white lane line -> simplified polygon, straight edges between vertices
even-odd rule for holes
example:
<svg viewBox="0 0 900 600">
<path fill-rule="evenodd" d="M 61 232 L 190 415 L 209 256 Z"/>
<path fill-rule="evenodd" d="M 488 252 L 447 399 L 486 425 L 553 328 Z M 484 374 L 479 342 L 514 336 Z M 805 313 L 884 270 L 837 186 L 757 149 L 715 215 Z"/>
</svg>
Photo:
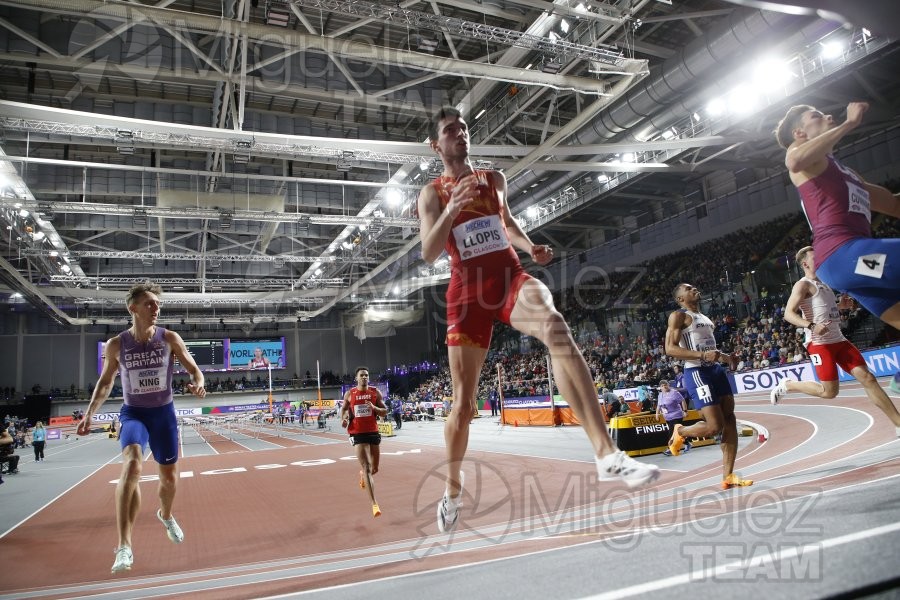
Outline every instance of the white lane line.
<svg viewBox="0 0 900 600">
<path fill-rule="evenodd" d="M 27 521 L 45 508 L 46 508 L 67 493 L 106 466 L 119 459 L 120 457 L 118 454 L 113 457 L 79 480 L 37 509 L 4 532 L 0 536 L 0 540 L 1 540 L 12 531 Z"/>
<path fill-rule="evenodd" d="M 602 594 L 586 596 L 582 600 L 612 600 L 651 593 L 723 575 L 732 574 L 747 567 L 747 560 L 737 560 L 712 568 L 699 569 L 692 572 L 606 592 Z M 900 523 L 894 523 L 796 547 L 788 548 L 765 555 L 754 555 L 752 559 L 753 564 L 769 564 L 802 555 L 808 552 L 816 552 L 900 531 Z"/>
</svg>

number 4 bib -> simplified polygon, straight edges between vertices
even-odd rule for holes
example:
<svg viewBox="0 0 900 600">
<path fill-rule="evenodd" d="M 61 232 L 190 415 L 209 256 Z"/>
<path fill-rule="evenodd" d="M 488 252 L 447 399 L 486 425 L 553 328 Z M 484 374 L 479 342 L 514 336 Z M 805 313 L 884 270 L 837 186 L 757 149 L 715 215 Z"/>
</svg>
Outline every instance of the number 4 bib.
<svg viewBox="0 0 900 600">
<path fill-rule="evenodd" d="M 860 256 L 857 261 L 854 273 L 860 275 L 880 279 L 882 278 L 887 255 L 885 254 L 869 254 Z"/>
</svg>

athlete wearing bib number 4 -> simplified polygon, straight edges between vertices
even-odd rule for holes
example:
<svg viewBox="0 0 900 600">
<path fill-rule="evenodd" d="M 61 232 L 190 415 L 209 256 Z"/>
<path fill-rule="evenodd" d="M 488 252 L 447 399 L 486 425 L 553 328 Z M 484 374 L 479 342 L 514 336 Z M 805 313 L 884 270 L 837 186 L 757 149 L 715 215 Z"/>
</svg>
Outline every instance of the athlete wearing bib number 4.
<svg viewBox="0 0 900 600">
<path fill-rule="evenodd" d="M 815 254 L 812 247 L 806 247 L 797 252 L 796 260 L 803 270 L 805 276 L 795 283 L 785 308 L 784 319 L 795 326 L 805 329 L 807 349 L 820 382 L 784 380 L 770 392 L 770 402 L 775 405 L 789 392 L 796 391 L 825 399 L 835 398 L 839 389 L 838 366 L 858 380 L 862 385 L 869 399 L 884 412 L 893 423 L 900 438 L 900 413 L 869 370 L 860 352 L 841 332 L 839 324 L 840 315 L 834 293 L 816 277 Z"/>
<path fill-rule="evenodd" d="M 798 188 L 803 208 L 812 230 L 815 253 L 815 270 L 819 278 L 832 289 L 846 291 L 868 310 L 895 328 L 900 328 L 900 239 L 873 239 L 871 232 L 871 212 L 878 212 L 900 219 L 900 199 L 885 188 L 867 183 L 855 172 L 839 163 L 832 155 L 835 145 L 846 135 L 859 126 L 868 107 L 868 103 L 854 102 L 847 106 L 847 119 L 838 126 L 831 116 L 805 105 L 792 107 L 779 124 L 775 133 L 779 143 L 787 150 L 785 161 L 792 183 Z"/>
<path fill-rule="evenodd" d="M 367 490 L 371 500 L 373 517 L 381 516 L 380 508 L 375 497 L 373 477 L 379 470 L 381 436 L 378 430 L 377 417 L 387 415 L 387 410 L 379 390 L 368 385 L 370 373 L 366 367 L 358 367 L 356 371 L 357 386 L 349 390 L 345 393 L 341 410 L 342 426 L 346 428 L 361 466 L 359 486 Z"/>
<path fill-rule="evenodd" d="M 132 531 L 140 507 L 141 497 L 139 485 L 143 464 L 143 453 L 148 444 L 158 465 L 159 479 L 158 493 L 161 507 L 157 512 L 157 518 L 163 523 L 168 537 L 175 543 L 182 543 L 184 536 L 172 513 L 177 480 L 178 432 L 172 389 L 173 366 L 176 358 L 191 376 L 190 391 L 199 398 L 205 397 L 204 377 L 178 334 L 156 325 L 161 306 L 159 298 L 161 287 L 151 284 L 137 284 L 128 292 L 126 304 L 134 322 L 132 328 L 109 340 L 105 347 L 104 366 L 87 411 L 78 425 L 78 435 L 89 435 L 93 416 L 108 397 L 118 370 L 123 388 L 124 402 L 119 415 L 119 436 L 123 460 L 122 472 L 116 489 L 116 507 L 119 538 L 112 573 L 130 570 L 133 562 Z"/>
<path fill-rule="evenodd" d="M 694 406 L 699 409 L 704 419 L 689 426 L 676 425 L 668 448 L 673 456 L 679 455 L 688 438 L 721 436 L 721 445 L 723 456 L 723 489 L 753 485 L 753 481 L 742 479 L 733 472 L 737 448 L 737 431 L 734 410 L 734 399 L 723 362 L 733 370 L 737 362 L 737 357 L 717 351 L 713 323 L 700 312 L 700 291 L 688 283 L 681 283 L 673 291 L 673 297 L 682 308 L 670 314 L 665 339 L 665 354 L 685 361 L 684 384 L 690 395 Z"/>
<path fill-rule="evenodd" d="M 658 468 L 637 461 L 618 451 L 609 437 L 589 370 L 561 314 L 555 308 L 548 288 L 524 272 L 514 249 L 523 250 L 537 265 L 546 265 L 554 258 L 550 247 L 533 243 L 512 216 L 507 201 L 507 184 L 502 172 L 474 170 L 469 159 L 469 137 L 467 125 L 458 109 L 444 107 L 433 117 L 429 136 L 431 147 L 443 161 L 443 175 L 423 189 L 418 200 L 423 260 L 433 264 L 445 249 L 450 256 L 451 278 L 447 294 L 447 341 L 454 403 L 444 429 L 447 452 L 447 488 L 437 507 L 437 525 L 442 533 L 457 527 L 463 482 L 461 466 L 467 447 L 470 422 L 476 413 L 476 388 L 489 345 L 494 319 L 500 319 L 525 334 L 539 338 L 549 349 L 556 382 L 592 441 L 599 480 L 621 480 L 631 487 L 640 487 L 657 479 Z"/>
</svg>

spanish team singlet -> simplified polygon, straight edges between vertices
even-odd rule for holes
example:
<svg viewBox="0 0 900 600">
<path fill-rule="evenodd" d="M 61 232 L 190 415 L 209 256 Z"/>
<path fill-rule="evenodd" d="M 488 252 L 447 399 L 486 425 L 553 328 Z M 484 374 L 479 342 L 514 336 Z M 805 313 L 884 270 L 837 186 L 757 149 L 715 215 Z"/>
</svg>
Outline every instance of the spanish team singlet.
<svg viewBox="0 0 900 600">
<path fill-rule="evenodd" d="M 850 240 L 871 237 L 871 218 L 869 194 L 861 180 L 850 170 L 829 155 L 827 168 L 819 175 L 805 182 L 798 187 L 803 210 L 812 231 L 815 265 L 817 269 L 838 248 Z"/>
<path fill-rule="evenodd" d="M 799 305 L 803 318 L 810 322 L 821 324 L 830 321 L 827 330 L 824 334 L 817 334 L 806 330 L 804 344 L 832 344 L 846 340 L 840 329 L 840 316 L 833 291 L 822 282 L 804 276 L 801 280 L 813 284 L 817 292 L 812 296 L 802 300 Z"/>
<path fill-rule="evenodd" d="M 347 402 L 349 403 L 349 410 L 353 417 L 347 429 L 348 434 L 355 435 L 366 433 L 378 433 L 377 418 L 375 412 L 367 403 L 377 406 L 378 393 L 376 389 L 370 386 L 366 390 L 362 390 L 357 387 L 351 388 Z"/>
<path fill-rule="evenodd" d="M 119 372 L 122 385 L 125 404 L 132 407 L 149 408 L 163 406 L 174 401 L 171 385 L 174 361 L 170 346 L 165 339 L 165 328 L 156 327 L 156 331 L 147 343 L 138 342 L 129 330 L 120 334 Z"/>
<path fill-rule="evenodd" d="M 490 182 L 490 171 L 478 171 L 474 173 L 483 183 L 479 184 L 479 196 L 461 211 L 454 221 L 445 249 L 450 256 L 451 278 L 447 294 L 448 300 L 464 303 L 477 299 L 479 287 L 467 284 L 485 280 L 485 276 L 521 269 L 521 264 L 510 240 L 506 225 L 503 220 L 503 208 L 496 190 Z M 447 205 L 458 179 L 441 176 L 431 182 L 439 198 L 442 211 Z"/>
<path fill-rule="evenodd" d="M 710 319 L 704 315 L 698 312 L 694 312 L 687 309 L 680 309 L 691 318 L 693 322 L 682 330 L 679 340 L 679 347 L 702 352 L 716 349 L 716 343 L 714 335 L 714 325 Z M 700 367 L 702 362 L 698 359 L 686 359 L 684 365 L 685 369 Z"/>
</svg>

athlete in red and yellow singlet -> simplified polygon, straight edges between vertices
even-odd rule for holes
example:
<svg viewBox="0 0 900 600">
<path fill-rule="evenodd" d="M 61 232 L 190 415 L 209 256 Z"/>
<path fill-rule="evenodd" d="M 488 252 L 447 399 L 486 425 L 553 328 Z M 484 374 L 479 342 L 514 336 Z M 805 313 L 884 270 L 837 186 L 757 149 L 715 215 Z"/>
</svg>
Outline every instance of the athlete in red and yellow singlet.
<svg viewBox="0 0 900 600">
<path fill-rule="evenodd" d="M 344 396 L 341 411 L 342 426 L 346 428 L 362 469 L 360 473 L 359 486 L 368 491 L 372 504 L 373 517 L 381 516 L 381 512 L 374 493 L 374 476 L 379 470 L 381 435 L 378 430 L 377 417 L 387 415 L 387 410 L 380 391 L 376 388 L 368 386 L 369 374 L 367 367 L 357 367 L 356 372 L 357 386 L 347 391 Z"/>
<path fill-rule="evenodd" d="M 496 173 L 488 171 L 475 171 L 474 176 L 477 186 L 477 194 L 472 202 L 463 208 L 453 221 L 445 249 L 450 256 L 451 280 L 446 294 L 448 327 L 446 342 L 448 346 L 462 345 L 489 348 L 493 323 L 497 319 L 509 324 L 509 318 L 522 284 L 528 278 L 511 243 L 508 229 L 504 220 L 504 205 L 498 194 L 494 180 Z M 442 176 L 431 182 L 443 211 L 449 203 L 452 193 L 460 178 Z"/>
<path fill-rule="evenodd" d="M 617 449 L 609 437 L 588 367 L 562 315 L 555 308 L 550 290 L 541 282 L 525 273 L 514 249 L 527 253 L 537 266 L 545 266 L 554 259 L 551 247 L 533 243 L 511 214 L 505 176 L 500 172 L 475 170 L 469 159 L 469 129 L 459 110 L 445 106 L 433 117 L 429 134 L 430 145 L 443 162 L 443 175 L 423 188 L 416 204 L 421 224 L 422 259 L 433 264 L 445 250 L 450 255 L 451 279 L 447 293 L 447 345 L 452 384 L 452 405 L 444 430 L 447 456 L 446 492 L 437 506 L 437 525 L 440 532 L 448 532 L 456 526 L 462 499 L 463 479 L 461 468 L 468 444 L 469 424 L 478 411 L 476 394 L 479 376 L 487 354 L 494 320 L 500 319 L 526 335 L 535 337 L 548 347 L 557 384 L 593 444 L 599 480 L 622 480 L 631 487 L 646 485 L 658 477 L 657 467 L 640 464 Z"/>
</svg>

